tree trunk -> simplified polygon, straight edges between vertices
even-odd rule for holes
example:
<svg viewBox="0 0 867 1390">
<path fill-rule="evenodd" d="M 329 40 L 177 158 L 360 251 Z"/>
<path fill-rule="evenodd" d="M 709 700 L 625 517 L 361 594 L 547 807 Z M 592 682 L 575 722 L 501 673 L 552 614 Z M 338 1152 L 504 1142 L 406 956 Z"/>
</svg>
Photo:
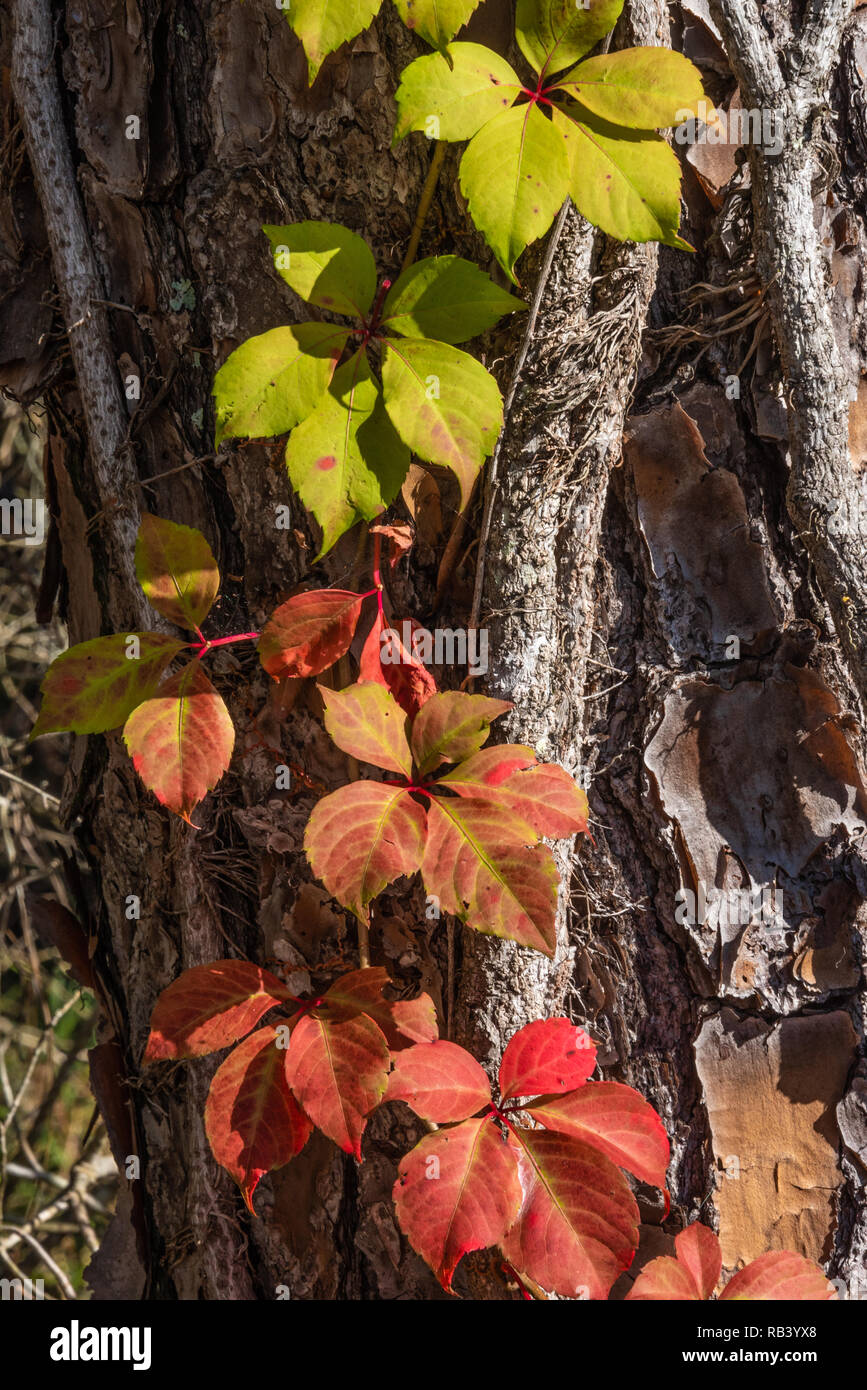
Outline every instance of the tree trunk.
<svg viewBox="0 0 867 1390">
<path fill-rule="evenodd" d="M 491 659 L 485 690 L 516 703 L 500 734 L 588 776 L 595 845 L 557 846 L 563 885 L 555 961 L 427 918 L 421 886 L 385 894 L 373 909 L 373 959 L 434 994 L 444 1028 L 491 1067 L 516 1026 L 565 1012 L 599 1041 L 602 1075 L 634 1084 L 660 1111 L 672 1141 L 671 1213 L 657 1191 L 641 1188 L 642 1242 L 630 1277 L 696 1217 L 720 1229 L 727 1269 L 770 1248 L 798 1249 L 849 1281 L 867 1253 L 864 965 L 865 820 L 858 659 L 866 633 L 835 631 L 843 600 L 787 510 L 790 434 L 796 468 L 804 472 L 802 346 L 773 342 L 786 314 L 766 308 L 768 180 L 737 164 L 732 148 L 695 145 L 684 162 L 685 234 L 698 253 L 612 243 L 571 209 L 522 264 L 531 317 L 475 345 L 508 396 L 507 422 L 438 609 L 437 568 L 459 507 L 456 488 L 441 477 L 445 534 L 418 540 L 406 578 L 393 587 L 395 610 L 430 625 L 487 627 Z M 213 455 L 212 376 L 238 342 L 296 316 L 300 304 L 274 273 L 262 225 L 314 218 L 342 222 L 368 238 L 383 276 L 400 270 L 432 154 L 419 136 L 390 149 L 399 72 L 422 49 L 387 3 L 372 28 L 328 60 L 311 90 L 301 49 L 276 5 L 147 0 L 50 9 L 48 0 L 15 0 L 18 53 L 3 19 L 4 157 L 0 382 L 25 403 L 45 399 L 50 427 L 45 468 L 61 607 L 71 642 L 156 621 L 142 610 L 128 545 L 143 510 L 202 529 L 225 577 L 217 616 L 227 632 L 254 629 L 307 576 L 316 545 L 275 448 L 250 443 Z M 198 831 L 164 812 L 137 779 L 119 735 L 71 740 L 63 809 L 90 867 L 87 923 L 120 1052 L 129 1129 L 107 1114 L 116 1158 L 141 1158 L 89 1277 L 97 1298 L 206 1299 L 426 1299 L 446 1296 L 399 1233 L 390 1199 L 396 1161 L 418 1135 L 391 1107 L 373 1117 L 361 1167 L 318 1135 L 295 1161 L 262 1182 L 254 1221 L 208 1149 L 201 1116 L 214 1062 L 143 1073 L 140 1064 L 155 998 L 182 969 L 229 955 L 288 964 L 298 985 L 357 955 L 354 928 L 311 876 L 300 843 L 317 795 L 346 781 L 346 762 L 323 732 L 313 689 L 273 687 L 255 659 L 222 650 L 213 668 L 238 730 L 232 771 L 197 812 Z M 851 490 L 860 494 L 864 456 L 864 102 L 867 11 L 849 19 L 835 67 L 832 113 L 815 108 L 800 163 L 812 179 L 816 315 L 829 314 L 841 363 L 834 420 L 849 403 Z M 670 44 L 702 62 L 711 96 L 725 108 L 735 83 L 704 4 L 630 0 L 613 45 Z M 449 145 L 419 254 L 462 253 L 497 273 L 456 192 L 459 149 Z M 515 1297 L 494 1256 L 468 1258 L 455 1288 L 478 1299 Z M 509 4 L 486 0 L 468 34 L 506 53 L 513 30 Z M 355 536 L 346 537 L 316 572 L 342 584 L 357 561 Z M 770 43 L 785 51 L 793 22 L 783 3 L 765 6 Z M 274 767 L 285 762 L 314 780 L 275 792 Z M 290 507 L 296 530 L 277 529 L 278 507 Z M 94 1077 L 104 1113 L 111 1084 Z"/>
</svg>

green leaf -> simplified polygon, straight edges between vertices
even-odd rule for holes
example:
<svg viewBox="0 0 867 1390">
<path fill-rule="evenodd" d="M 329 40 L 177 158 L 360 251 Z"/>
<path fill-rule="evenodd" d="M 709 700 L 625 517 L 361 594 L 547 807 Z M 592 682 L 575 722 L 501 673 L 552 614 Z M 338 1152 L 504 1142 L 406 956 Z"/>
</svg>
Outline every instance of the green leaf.
<svg viewBox="0 0 867 1390">
<path fill-rule="evenodd" d="M 559 80 L 557 87 L 596 115 L 614 124 L 644 130 L 674 125 L 679 114 L 685 110 L 694 110 L 704 95 L 701 75 L 697 68 L 682 54 L 660 47 L 640 47 L 591 58 L 580 64 Z"/>
<path fill-rule="evenodd" d="M 394 0 L 397 10 L 407 27 L 419 33 L 432 47 L 440 48 L 449 43 L 457 31 L 465 25 L 479 4 L 479 0 Z"/>
<path fill-rule="evenodd" d="M 366 241 L 342 225 L 321 221 L 306 221 L 289 225 L 262 227 L 272 244 L 275 267 L 286 283 L 306 302 L 352 317 L 363 318 L 371 306 L 376 288 L 376 267 L 372 253 Z"/>
<path fill-rule="evenodd" d="M 387 340 L 383 343 L 383 390 L 386 409 L 402 440 L 423 460 L 448 467 L 455 473 L 461 485 L 462 507 L 468 503 L 473 483 L 486 457 L 492 453 L 503 422 L 503 402 L 496 382 L 481 364 L 457 348 L 421 339 Z"/>
<path fill-rule="evenodd" d="M 359 349 L 334 375 L 331 384 L 314 412 L 292 432 L 286 450 L 286 462 L 292 484 L 323 529 L 323 540 L 318 559 L 359 519 L 373 520 L 395 498 L 408 471 L 410 455 L 385 412 L 382 397 L 363 349 Z"/>
<path fill-rule="evenodd" d="M 279 327 L 247 340 L 234 351 L 216 374 L 213 389 L 217 416 L 216 446 L 226 437 L 266 438 L 278 436 L 290 430 L 313 411 L 328 385 L 348 339 L 349 329 L 321 323 L 303 323 L 299 325 Z"/>
<path fill-rule="evenodd" d="M 373 683 L 353 684 L 342 691 L 319 687 L 325 706 L 324 724 L 329 734 L 338 747 L 359 760 L 402 775 L 409 779 L 412 772 L 412 757 L 407 736 L 407 717 L 390 693 L 381 685 Z"/>
<path fill-rule="evenodd" d="M 398 280 L 387 296 L 383 307 L 382 330 L 414 338 L 424 338 L 452 344 L 463 342 L 492 328 L 504 314 L 528 308 L 524 302 L 495 285 L 487 275 L 472 263 L 456 256 L 426 258 L 410 267 Z"/>
<path fill-rule="evenodd" d="M 396 95 L 398 114 L 394 138 L 395 143 L 413 131 L 422 131 L 432 139 L 455 141 L 471 138 L 489 121 L 509 108 L 523 89 L 523 84 L 507 62 L 482 45 L 467 43 L 449 44 L 445 57 L 440 53 L 422 56 L 404 70 Z"/>
<path fill-rule="evenodd" d="M 693 250 L 677 233 L 680 220 L 680 167 L 676 156 L 663 138 L 655 133 L 629 131 L 611 125 L 576 105 L 561 108 L 555 104 L 552 122 L 563 140 L 572 166 L 570 191 L 573 202 L 586 219 L 617 239 L 640 242 L 657 240 L 682 249 Z"/>
<path fill-rule="evenodd" d="M 122 726 L 134 709 L 156 691 L 168 666 L 187 644 L 163 634 L 141 632 L 100 637 L 74 646 L 53 660 L 42 681 L 43 701 L 41 711 L 30 735 L 31 739 L 47 733 L 66 731 L 87 734 L 102 732 Z"/>
<path fill-rule="evenodd" d="M 381 0 L 291 0 L 284 12 L 290 25 L 303 44 L 308 63 L 308 81 L 312 85 L 326 56 L 357 35 L 371 23 L 380 9 Z"/>
<path fill-rule="evenodd" d="M 587 9 L 577 4 L 575 0 L 518 0 L 516 19 L 516 38 L 521 51 L 534 69 L 547 77 L 562 70 L 582 57 L 606 34 L 614 27 L 623 7 L 623 0 L 588 0 Z"/>
<path fill-rule="evenodd" d="M 489 122 L 470 142 L 460 164 L 460 187 L 468 202 L 470 214 L 514 284 L 514 263 L 530 243 L 545 234 L 569 191 L 569 163 L 562 139 L 534 103 L 516 107 Z"/>
<path fill-rule="evenodd" d="M 135 549 L 136 574 L 149 603 L 159 612 L 181 627 L 196 631 L 210 611 L 219 590 L 220 574 L 214 556 L 204 536 L 197 530 L 145 513 L 142 517 Z"/>
</svg>

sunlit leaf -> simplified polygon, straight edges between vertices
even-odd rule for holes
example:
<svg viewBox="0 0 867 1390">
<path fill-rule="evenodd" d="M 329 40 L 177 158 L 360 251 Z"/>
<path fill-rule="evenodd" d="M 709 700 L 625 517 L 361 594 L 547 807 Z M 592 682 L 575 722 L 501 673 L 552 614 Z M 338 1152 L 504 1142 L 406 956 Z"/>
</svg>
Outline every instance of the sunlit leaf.
<svg viewBox="0 0 867 1390">
<path fill-rule="evenodd" d="M 387 340 L 383 344 L 382 383 L 386 411 L 401 438 L 422 460 L 448 467 L 457 477 L 461 487 L 461 506 L 467 506 L 475 479 L 486 458 L 493 452 L 503 421 L 503 401 L 495 380 L 479 362 L 456 347 L 421 339 Z"/>
<path fill-rule="evenodd" d="M 412 758 L 406 732 L 406 717 L 387 690 L 375 683 L 360 683 L 339 691 L 319 687 L 325 706 L 325 726 L 337 746 L 360 760 L 399 773 L 410 779 L 412 771 Z"/>
<path fill-rule="evenodd" d="M 389 690 L 405 714 L 412 718 L 437 691 L 436 682 L 431 672 L 404 646 L 399 632 L 388 625 L 382 612 L 378 610 L 372 627 L 364 643 L 359 659 L 359 682 L 374 681 Z"/>
<path fill-rule="evenodd" d="M 305 301 L 343 315 L 362 319 L 371 306 L 376 288 L 376 267 L 372 252 L 364 239 L 340 224 L 321 221 L 305 221 L 282 226 L 270 225 L 262 228 L 271 242 L 276 270 L 289 286 Z M 321 9 L 320 0 L 314 1 Z"/>
<path fill-rule="evenodd" d="M 637 47 L 588 59 L 560 78 L 556 86 L 601 118 L 616 125 L 646 130 L 673 125 L 684 118 L 682 111 L 695 110 L 704 95 L 700 71 L 683 55 L 664 47 Z"/>
<path fill-rule="evenodd" d="M 189 968 L 160 994 L 151 1016 L 151 1029 L 144 1057 L 146 1063 L 175 1058 L 201 1056 L 230 1045 L 255 1027 L 267 1012 L 289 997 L 286 987 L 271 973 L 252 963 L 228 959 Z"/>
<path fill-rule="evenodd" d="M 124 738 L 137 772 L 159 801 L 190 823 L 191 812 L 228 768 L 234 744 L 234 729 L 228 709 L 202 669 L 200 662 L 195 661 L 163 683 L 158 694 L 139 705 L 125 722 Z"/>
<path fill-rule="evenodd" d="M 369 967 L 342 975 L 329 988 L 322 1002 L 328 1010 L 351 1015 L 361 1011 L 372 1018 L 382 1030 L 390 1047 L 400 1046 L 400 1038 L 418 1043 L 432 1042 L 438 1035 L 435 1006 L 430 996 L 423 992 L 414 999 L 389 999 L 383 991 L 392 984 L 387 971 L 381 967 Z"/>
<path fill-rule="evenodd" d="M 548 78 L 578 60 L 614 27 L 623 7 L 623 0 L 587 0 L 586 4 L 577 4 L 575 0 L 518 0 L 516 18 L 516 38 L 521 51 L 534 69 Z"/>
<path fill-rule="evenodd" d="M 394 1060 L 394 1069 L 389 1078 L 386 1100 L 404 1100 L 421 1118 L 437 1123 L 465 1120 L 492 1103 L 490 1083 L 483 1069 L 464 1048 L 446 1040 L 438 1040 L 412 1047 L 398 1054 Z"/>
<path fill-rule="evenodd" d="M 545 1290 L 570 1298 L 606 1299 L 614 1281 L 631 1263 L 638 1240 L 638 1209 L 624 1175 L 598 1150 L 565 1135 L 539 1130 L 513 1129 L 509 1137 L 510 1150 L 517 1156 L 524 1197 L 519 1217 L 502 1242 L 503 1253 L 517 1270 L 525 1272 Z"/>
<path fill-rule="evenodd" d="M 834 1298 L 835 1291 L 819 1267 L 812 1261 L 797 1253 L 786 1251 L 775 1251 L 761 1255 L 733 1277 L 720 1296 L 720 1301 L 828 1301 Z"/>
<path fill-rule="evenodd" d="M 416 60 L 403 71 L 397 92 L 398 116 L 395 131 L 395 142 L 413 131 L 424 131 L 430 138 L 454 141 L 471 138 L 491 119 L 507 110 L 521 92 L 523 84 L 505 59 L 480 44 L 456 43 L 448 46 L 445 57 L 439 53 L 424 56 Z"/>
<path fill-rule="evenodd" d="M 505 1049 L 499 1071 L 499 1086 L 502 1100 L 566 1091 L 582 1086 L 595 1068 L 596 1048 L 586 1032 L 562 1016 L 530 1023 L 515 1033 Z"/>
<path fill-rule="evenodd" d="M 286 1078 L 297 1100 L 310 1120 L 345 1151 L 361 1158 L 361 1139 L 368 1114 L 385 1095 L 390 1057 L 385 1037 L 374 1021 L 364 1013 L 337 1020 L 311 1015 L 304 1016 L 295 1026 L 286 1058 Z"/>
<path fill-rule="evenodd" d="M 135 549 L 135 562 L 137 577 L 150 604 L 167 618 L 182 627 L 195 631 L 209 613 L 219 591 L 220 575 L 214 556 L 204 536 L 197 530 L 145 513 L 142 517 Z"/>
<path fill-rule="evenodd" d="M 564 141 L 535 103 L 514 107 L 486 124 L 469 143 L 460 165 L 460 187 L 468 203 L 470 215 L 511 280 L 516 283 L 514 264 L 528 245 L 546 233 L 570 190 L 570 167 Z"/>
<path fill-rule="evenodd" d="M 303 44 L 308 64 L 308 80 L 310 84 L 314 82 L 324 59 L 343 44 L 357 35 L 371 23 L 380 9 L 381 0 L 290 0 L 290 4 L 283 10 L 288 22 Z"/>
<path fill-rule="evenodd" d="M 364 351 L 360 349 L 345 363 L 339 367 L 315 411 L 292 432 L 285 452 L 290 481 L 323 530 L 323 541 L 320 557 L 359 519 L 374 520 L 397 495 L 409 467 L 410 452 L 390 421 Z"/>
<path fill-rule="evenodd" d="M 412 753 L 421 774 L 428 773 L 443 763 L 458 763 L 477 752 L 488 738 L 493 720 L 512 709 L 511 703 L 482 696 L 452 691 L 439 693 L 428 702 L 412 723 L 411 736 Z"/>
<path fill-rule="evenodd" d="M 433 47 L 440 48 L 447 44 L 466 23 L 481 0 L 395 0 L 396 8 L 407 27 L 416 31 Z"/>
<path fill-rule="evenodd" d="M 590 1083 L 561 1096 L 547 1096 L 526 1106 L 528 1113 L 547 1128 L 583 1141 L 597 1148 L 614 1163 L 632 1173 L 642 1181 L 664 1189 L 670 1153 L 669 1142 L 660 1116 L 634 1088 L 616 1082 L 602 1081 Z"/>
<path fill-rule="evenodd" d="M 491 746 L 481 750 L 439 779 L 440 783 L 465 796 L 489 799 L 511 809 L 530 823 L 540 834 L 554 838 L 565 838 L 577 833 L 589 833 L 587 824 L 588 806 L 586 794 L 564 769 L 554 764 L 537 764 L 531 750 L 515 746 Z"/>
<path fill-rule="evenodd" d="M 169 665 L 185 646 L 182 641 L 157 633 L 140 632 L 102 637 L 75 645 L 52 662 L 42 681 L 42 708 L 30 736 L 35 738 L 43 734 L 69 730 L 81 734 L 97 733 L 120 727 L 136 707 L 155 693 Z"/>
<path fill-rule="evenodd" d="M 216 374 L 213 387 L 216 409 L 216 444 L 230 437 L 269 438 L 287 432 L 312 413 L 328 385 L 348 339 L 349 330 L 325 323 L 304 323 L 293 326 L 282 326 L 248 339 L 233 352 Z"/>
<path fill-rule="evenodd" d="M 455 1267 L 465 1253 L 497 1244 L 516 1217 L 522 1201 L 516 1162 L 490 1118 L 474 1119 L 427 1136 L 400 1162 L 393 1196 L 398 1221 L 409 1242 L 433 1270 L 445 1289 L 450 1289 Z"/>
<path fill-rule="evenodd" d="M 363 920 L 367 921 L 369 904 L 390 882 L 417 871 L 422 860 L 426 829 L 426 812 L 404 787 L 363 780 L 346 785 L 320 800 L 314 809 L 305 831 L 304 846 L 313 872 L 324 884 L 329 893 Z"/>
<path fill-rule="evenodd" d="M 454 344 L 461 343 L 490 329 L 506 314 L 528 308 L 525 303 L 493 283 L 488 276 L 472 263 L 456 256 L 431 257 L 416 263 L 403 273 L 389 292 L 383 307 L 382 327 L 384 332 Z"/>
<path fill-rule="evenodd" d="M 293 1097 L 285 1076 L 286 1051 L 277 1046 L 276 1028 L 266 1026 L 249 1036 L 233 1050 L 219 1068 L 212 1080 L 205 1108 L 205 1129 L 214 1157 L 231 1175 L 240 1187 L 246 1204 L 253 1215 L 252 1196 L 261 1177 L 291 1160 L 303 1147 L 314 1128 Z"/>
<path fill-rule="evenodd" d="M 360 616 L 363 600 L 357 593 L 336 589 L 308 590 L 292 597 L 274 611 L 259 638 L 258 649 L 263 667 L 274 679 L 307 677 L 318 674 L 330 667 L 348 651 Z"/>
</svg>

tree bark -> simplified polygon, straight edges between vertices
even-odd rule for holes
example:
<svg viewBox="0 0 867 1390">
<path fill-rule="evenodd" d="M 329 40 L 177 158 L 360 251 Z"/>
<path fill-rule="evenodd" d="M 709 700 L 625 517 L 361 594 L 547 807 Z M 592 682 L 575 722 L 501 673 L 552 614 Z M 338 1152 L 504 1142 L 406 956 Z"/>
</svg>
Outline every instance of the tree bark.
<svg viewBox="0 0 867 1390">
<path fill-rule="evenodd" d="M 794 144 L 776 165 L 759 151 L 711 195 L 685 163 L 686 233 L 698 254 L 612 243 L 569 210 L 520 270 L 534 313 L 475 346 L 510 398 L 505 430 L 438 609 L 437 572 L 446 537 L 417 543 L 407 576 L 393 584 L 394 611 L 434 624 L 489 629 L 488 693 L 516 703 L 499 734 L 589 777 L 594 843 L 556 847 L 563 880 L 555 961 L 426 918 L 420 886 L 384 894 L 370 928 L 374 959 L 435 996 L 445 1028 L 492 1068 L 513 1030 L 535 1017 L 566 1013 L 597 1038 L 602 1076 L 632 1083 L 660 1110 L 672 1141 L 671 1214 L 659 1193 L 641 1187 L 642 1243 L 631 1275 L 696 1217 L 720 1229 L 727 1269 L 769 1247 L 797 1248 L 849 1280 L 867 1250 L 864 982 L 863 737 L 847 711 L 863 690 L 859 520 L 863 506 L 857 387 L 867 358 L 863 295 L 866 135 L 855 99 L 867 18 L 851 18 L 832 69 L 840 174 L 819 188 L 803 131 L 832 136 L 814 90 L 791 115 Z M 14 0 L 15 40 L 4 22 L 3 298 L 0 382 L 27 403 L 44 398 L 50 422 L 46 485 L 64 572 L 58 597 L 72 642 L 155 620 L 144 611 L 129 563 L 137 513 L 147 510 L 205 531 L 225 577 L 217 618 L 227 631 L 255 629 L 308 573 L 316 547 L 275 448 L 250 443 L 213 456 L 212 375 L 238 342 L 298 315 L 299 302 L 274 274 L 261 226 L 315 217 L 342 222 L 368 238 L 383 276 L 401 267 L 432 153 L 418 136 L 390 149 L 399 72 L 421 49 L 387 3 L 373 27 L 327 61 L 312 90 L 301 50 L 276 6 L 184 0 L 93 0 L 85 9 Z M 89 928 L 118 1040 L 141 1178 L 125 1182 L 115 1226 L 90 1274 L 96 1296 L 199 1299 L 425 1299 L 445 1296 L 398 1231 L 390 1199 L 397 1159 L 417 1137 L 406 1111 L 381 1111 L 370 1125 L 360 1168 L 321 1138 L 261 1185 L 255 1221 L 209 1153 L 201 1117 L 214 1062 L 145 1074 L 140 1062 L 156 995 L 186 967 L 230 955 L 290 965 L 299 984 L 357 956 L 354 929 L 311 877 L 300 844 L 317 793 L 346 781 L 346 762 L 322 731 L 315 692 L 271 689 L 254 656 L 222 651 L 213 667 L 238 729 L 233 769 L 199 811 L 197 832 L 162 811 L 137 780 L 118 735 L 72 741 L 63 807 L 89 865 Z M 699 26 L 715 100 L 724 106 L 735 83 L 703 7 L 630 0 L 612 43 L 690 46 Z M 419 254 L 459 253 L 498 273 L 462 207 L 449 146 Z M 782 922 L 690 920 L 681 907 L 708 894 L 777 892 Z M 750 43 L 773 44 L 760 18 L 742 34 L 731 5 L 718 4 L 730 62 L 748 107 L 771 90 L 750 86 Z M 515 1297 L 494 1256 L 468 1258 L 455 1287 L 473 1298 Z M 468 35 L 508 52 L 511 6 L 486 0 Z M 353 535 L 316 572 L 343 584 L 357 559 Z M 782 199 L 797 200 L 798 247 L 779 262 Z M 288 761 L 317 782 L 275 793 L 274 766 Z M 833 488 L 844 483 L 845 534 L 827 524 Z M 440 477 L 446 531 L 457 525 L 457 490 Z M 786 39 L 787 8 L 769 6 L 778 48 Z M 279 506 L 291 507 L 296 532 L 276 529 Z M 142 399 L 123 402 L 129 377 L 139 377 Z M 834 364 L 817 398 L 818 364 Z"/>
</svg>

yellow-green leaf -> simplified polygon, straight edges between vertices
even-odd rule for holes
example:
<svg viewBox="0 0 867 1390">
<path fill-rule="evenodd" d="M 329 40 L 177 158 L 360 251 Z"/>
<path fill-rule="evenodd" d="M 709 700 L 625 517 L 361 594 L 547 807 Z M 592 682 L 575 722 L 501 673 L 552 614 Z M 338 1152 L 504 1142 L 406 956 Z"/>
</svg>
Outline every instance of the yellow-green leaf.
<svg viewBox="0 0 867 1390">
<path fill-rule="evenodd" d="M 687 109 L 695 111 L 704 94 L 701 75 L 697 68 L 682 54 L 660 47 L 639 47 L 591 58 L 574 68 L 558 81 L 557 87 L 598 116 L 616 125 L 645 130 L 674 125 Z"/>
<path fill-rule="evenodd" d="M 462 506 L 466 506 L 477 473 L 494 448 L 503 420 L 503 402 L 495 380 L 479 362 L 457 348 L 423 339 L 385 340 L 382 371 L 385 407 L 401 439 L 423 460 L 451 468 L 461 484 Z"/>
<path fill-rule="evenodd" d="M 101 637 L 74 646 L 53 660 L 42 681 L 43 704 L 30 737 L 35 738 L 43 734 L 64 731 L 92 734 L 120 727 L 136 707 L 154 693 L 170 663 L 185 646 L 183 642 L 163 634 L 139 632 Z"/>
<path fill-rule="evenodd" d="M 357 35 L 371 23 L 380 9 L 381 0 L 291 0 L 284 12 L 291 27 L 302 42 L 308 62 L 308 81 L 312 85 L 326 56 Z"/>
<path fill-rule="evenodd" d="M 507 62 L 485 46 L 469 43 L 455 43 L 448 46 L 445 57 L 439 53 L 422 56 L 404 70 L 396 95 L 398 114 L 394 137 L 395 143 L 413 131 L 423 131 L 429 138 L 455 141 L 470 138 L 494 117 L 509 109 L 524 85 Z"/>
<path fill-rule="evenodd" d="M 359 519 L 373 520 L 395 498 L 406 475 L 411 455 L 386 414 L 378 385 L 373 378 L 366 355 L 361 348 L 338 369 L 315 411 L 293 431 L 286 448 L 286 462 L 291 482 L 323 530 L 322 555 Z"/>
<path fill-rule="evenodd" d="M 304 323 L 279 327 L 246 340 L 229 357 L 216 374 L 213 389 L 216 406 L 216 446 L 226 437 L 269 438 L 286 433 L 313 411 L 328 385 L 347 341 L 349 330 L 325 323 Z"/>
<path fill-rule="evenodd" d="M 262 228 L 272 245 L 275 268 L 287 284 L 305 301 L 346 316 L 363 318 L 371 306 L 376 288 L 376 267 L 372 253 L 365 240 L 342 225 L 323 221 L 307 221 L 283 226 L 268 225 Z"/>
<path fill-rule="evenodd" d="M 528 308 L 524 302 L 499 287 L 473 263 L 456 256 L 430 257 L 416 263 L 400 276 L 385 300 L 381 325 L 384 332 L 454 344 L 465 341 L 493 327 L 504 314 Z"/>
<path fill-rule="evenodd" d="M 461 160 L 460 182 L 472 218 L 512 281 L 517 283 L 513 266 L 528 244 L 545 234 L 569 191 L 569 166 L 563 140 L 535 103 L 515 107 L 492 120 L 472 139 Z"/>
<path fill-rule="evenodd" d="M 533 68 L 547 78 L 577 61 L 614 27 L 623 7 L 623 0 L 587 0 L 586 6 L 573 0 L 518 0 L 516 19 L 516 36 L 519 47 Z"/>
<path fill-rule="evenodd" d="M 434 48 L 441 48 L 451 40 L 460 28 L 464 26 L 481 0 L 394 0 L 401 18 L 407 27 L 417 32 Z"/>
<path fill-rule="evenodd" d="M 209 612 L 219 591 L 220 575 L 214 556 L 204 536 L 198 530 L 146 513 L 142 517 L 135 549 L 135 565 L 137 577 L 150 604 L 159 612 L 181 627 L 196 631 Z"/>
<path fill-rule="evenodd" d="M 640 242 L 658 240 L 685 250 L 693 249 L 677 234 L 680 220 L 680 165 L 666 141 L 656 133 L 631 131 L 611 125 L 575 104 L 553 110 L 553 122 L 571 162 L 570 194 L 577 208 L 588 220 L 616 239 Z"/>
</svg>

